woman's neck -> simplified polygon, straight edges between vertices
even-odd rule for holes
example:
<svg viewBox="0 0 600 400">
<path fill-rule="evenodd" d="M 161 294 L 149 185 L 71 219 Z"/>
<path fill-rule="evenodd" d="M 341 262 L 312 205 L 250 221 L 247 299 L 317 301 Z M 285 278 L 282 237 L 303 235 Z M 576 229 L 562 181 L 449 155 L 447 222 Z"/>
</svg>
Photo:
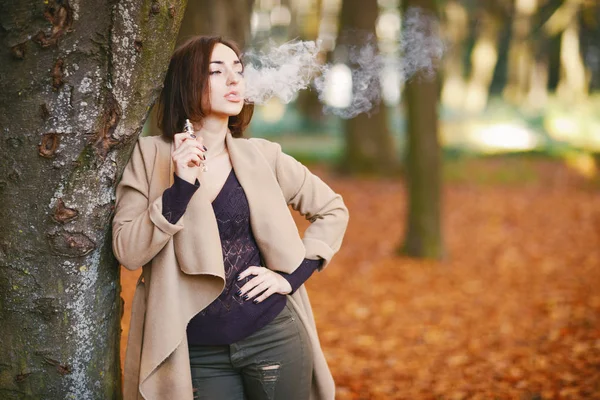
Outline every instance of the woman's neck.
<svg viewBox="0 0 600 400">
<path fill-rule="evenodd" d="M 208 150 L 206 154 L 208 159 L 209 157 L 220 154 L 225 146 L 225 138 L 228 131 L 228 116 L 224 118 L 210 115 L 203 119 L 201 124 L 193 122 L 195 134 L 203 139 L 202 143 L 206 146 Z"/>
</svg>

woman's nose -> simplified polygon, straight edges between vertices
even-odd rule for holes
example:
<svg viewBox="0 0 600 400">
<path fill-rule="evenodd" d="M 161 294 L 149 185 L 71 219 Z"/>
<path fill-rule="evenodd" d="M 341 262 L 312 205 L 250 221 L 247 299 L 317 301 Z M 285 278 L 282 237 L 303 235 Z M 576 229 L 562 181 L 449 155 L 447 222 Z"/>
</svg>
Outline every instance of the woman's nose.
<svg viewBox="0 0 600 400">
<path fill-rule="evenodd" d="M 240 77 L 237 72 L 233 71 L 229 71 L 228 76 L 228 84 L 236 84 L 240 81 Z"/>
</svg>

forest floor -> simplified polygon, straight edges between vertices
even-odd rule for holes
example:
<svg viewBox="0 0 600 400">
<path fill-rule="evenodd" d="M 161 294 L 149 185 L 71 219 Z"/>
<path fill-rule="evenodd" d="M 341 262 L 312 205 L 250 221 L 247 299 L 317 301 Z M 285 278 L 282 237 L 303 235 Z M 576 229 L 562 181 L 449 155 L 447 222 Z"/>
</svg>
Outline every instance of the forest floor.
<svg viewBox="0 0 600 400">
<path fill-rule="evenodd" d="M 538 160 L 516 162 L 526 173 L 510 172 L 515 159 L 469 161 L 460 167 L 462 172 L 446 183 L 443 192 L 443 232 L 446 254 L 444 261 L 423 261 L 395 255 L 403 239 L 406 216 L 406 193 L 402 181 L 390 179 L 353 179 L 337 177 L 325 169 L 315 168 L 315 172 L 343 196 L 350 211 L 350 222 L 341 251 L 324 271 L 313 276 L 307 283 L 323 348 L 337 385 L 337 400 L 380 399 L 600 399 L 600 190 L 597 184 L 584 179 L 557 162 Z M 122 270 L 123 295 L 126 306 L 123 323 L 122 356 L 124 352 L 133 289 L 138 273 Z M 478 179 L 468 179 L 470 172 L 476 172 Z M 308 225 L 297 219 L 301 231 Z"/>
</svg>

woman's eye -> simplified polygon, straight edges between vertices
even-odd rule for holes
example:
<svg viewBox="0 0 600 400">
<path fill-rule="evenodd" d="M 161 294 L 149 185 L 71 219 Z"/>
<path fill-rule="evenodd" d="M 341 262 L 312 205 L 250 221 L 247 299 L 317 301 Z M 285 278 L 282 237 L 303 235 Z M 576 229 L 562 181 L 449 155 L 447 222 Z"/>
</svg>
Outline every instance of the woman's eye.
<svg viewBox="0 0 600 400">
<path fill-rule="evenodd" d="M 212 71 L 211 70 L 210 75 L 219 74 L 222 72 L 220 71 Z"/>
<path fill-rule="evenodd" d="M 243 71 L 239 71 L 237 72 L 240 76 L 244 76 L 244 72 Z"/>
</svg>

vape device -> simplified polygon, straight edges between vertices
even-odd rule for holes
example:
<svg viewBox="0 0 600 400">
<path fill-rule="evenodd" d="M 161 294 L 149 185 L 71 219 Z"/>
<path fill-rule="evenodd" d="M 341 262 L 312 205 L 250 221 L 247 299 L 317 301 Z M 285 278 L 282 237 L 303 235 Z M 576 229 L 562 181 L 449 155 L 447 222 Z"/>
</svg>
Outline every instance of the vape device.
<svg viewBox="0 0 600 400">
<path fill-rule="evenodd" d="M 186 119 L 184 126 L 184 132 L 188 133 L 190 136 L 190 137 L 195 139 L 196 137 L 196 135 L 194 133 L 194 129 L 192 124 L 189 119 Z"/>
<path fill-rule="evenodd" d="M 197 136 L 194 133 L 194 129 L 192 124 L 189 119 L 186 119 L 184 126 L 184 132 L 186 132 L 192 139 L 196 139 Z M 201 162 L 200 166 L 203 172 L 207 172 L 208 168 L 206 164 L 205 163 L 201 161 Z"/>
</svg>

